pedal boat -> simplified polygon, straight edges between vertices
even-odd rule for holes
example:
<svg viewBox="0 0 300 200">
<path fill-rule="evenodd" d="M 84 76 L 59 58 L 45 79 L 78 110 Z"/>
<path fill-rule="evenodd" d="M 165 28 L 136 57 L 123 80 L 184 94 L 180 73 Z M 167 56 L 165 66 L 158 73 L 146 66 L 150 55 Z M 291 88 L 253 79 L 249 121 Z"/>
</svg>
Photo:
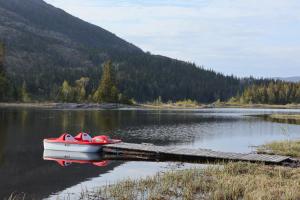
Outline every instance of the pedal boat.
<svg viewBox="0 0 300 200">
<path fill-rule="evenodd" d="M 89 134 L 85 133 L 80 133 L 76 136 L 74 137 L 68 133 L 64 133 L 58 138 L 52 138 L 44 139 L 43 143 L 44 145 L 44 149 L 47 150 L 69 151 L 79 152 L 90 153 L 100 152 L 104 144 L 112 144 L 121 142 L 121 140 L 111 139 L 108 136 L 104 135 L 96 136 L 92 138 Z"/>
</svg>

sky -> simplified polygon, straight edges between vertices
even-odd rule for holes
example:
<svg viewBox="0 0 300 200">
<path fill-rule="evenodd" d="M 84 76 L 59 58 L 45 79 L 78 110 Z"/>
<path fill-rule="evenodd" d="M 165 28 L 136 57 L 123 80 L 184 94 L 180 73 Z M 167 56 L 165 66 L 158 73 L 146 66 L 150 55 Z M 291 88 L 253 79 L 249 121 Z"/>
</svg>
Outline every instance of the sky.
<svg viewBox="0 0 300 200">
<path fill-rule="evenodd" d="M 46 2 L 58 7 L 75 16 L 99 26 L 136 45 L 145 51 L 195 63 L 200 66 L 230 75 L 232 74 L 241 77 L 249 76 L 260 77 L 277 77 L 300 76 L 300 0 L 294 0 L 45 0 Z"/>
</svg>

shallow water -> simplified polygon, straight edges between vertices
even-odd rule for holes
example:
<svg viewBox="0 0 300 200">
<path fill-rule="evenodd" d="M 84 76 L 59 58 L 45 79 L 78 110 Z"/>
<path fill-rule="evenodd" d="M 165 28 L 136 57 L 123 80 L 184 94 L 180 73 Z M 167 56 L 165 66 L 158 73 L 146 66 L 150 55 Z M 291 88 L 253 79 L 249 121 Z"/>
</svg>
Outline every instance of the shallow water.
<svg viewBox="0 0 300 200">
<path fill-rule="evenodd" d="M 27 197 L 39 199 L 45 198 L 56 199 L 58 194 L 61 198 L 77 197 L 82 190 L 91 189 L 123 179 L 144 177 L 161 171 L 191 167 L 202 167 L 202 165 L 174 163 L 170 162 L 156 162 L 113 160 L 102 163 L 107 158 L 99 158 L 98 162 L 81 164 L 64 162 L 60 164 L 69 166 L 63 167 L 54 161 L 44 160 L 42 142 L 43 138 L 59 136 L 63 132 L 68 132 L 74 134 L 80 131 L 86 131 L 94 135 L 109 132 L 110 136 L 121 139 L 127 142 L 134 142 L 139 143 L 143 142 L 171 146 L 182 146 L 192 148 L 209 148 L 215 150 L 234 152 L 249 152 L 255 150 L 251 147 L 275 140 L 300 138 L 300 126 L 296 124 L 291 124 L 275 121 L 269 121 L 261 117 L 253 117 L 248 115 L 263 115 L 271 113 L 300 113 L 300 110 L 250 109 L 209 109 L 170 111 L 146 110 L 83 111 L 77 110 L 9 109 L 0 109 L 0 197 L 6 197 L 14 191 L 26 193 Z"/>
</svg>

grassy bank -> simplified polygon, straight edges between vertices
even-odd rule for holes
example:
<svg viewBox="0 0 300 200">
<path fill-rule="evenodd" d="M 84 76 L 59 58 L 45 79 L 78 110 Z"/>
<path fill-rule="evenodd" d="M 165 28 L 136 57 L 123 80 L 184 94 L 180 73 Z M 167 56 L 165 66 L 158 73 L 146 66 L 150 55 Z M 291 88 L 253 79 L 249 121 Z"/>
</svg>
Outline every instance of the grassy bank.
<svg viewBox="0 0 300 200">
<path fill-rule="evenodd" d="M 97 199 L 101 197 L 109 199 L 118 199 L 122 200 L 131 199 L 203 199 L 213 199 L 217 200 L 230 199 L 300 199 L 300 169 L 294 169 L 290 168 L 266 166 L 261 164 L 239 163 L 228 163 L 222 166 L 217 166 L 200 169 L 194 169 L 168 172 L 163 174 L 158 174 L 154 176 L 139 180 L 128 180 L 122 181 L 116 184 L 105 187 L 93 192 L 83 192 L 80 199 Z"/>
<path fill-rule="evenodd" d="M 230 103 L 218 102 L 210 104 L 202 104 L 195 101 L 189 100 L 181 100 L 183 101 L 172 102 L 170 101 L 165 103 L 159 102 L 150 102 L 138 104 L 131 105 L 121 104 L 115 104 L 119 107 L 131 107 L 147 109 L 193 109 L 214 108 L 249 108 L 272 109 L 299 109 L 300 105 L 296 104 L 282 105 L 255 104 L 246 104 Z M 36 103 L 0 103 L 0 107 L 14 107 L 19 108 L 17 107 L 26 108 L 55 108 L 53 109 L 62 108 L 69 108 L 67 109 L 87 107 L 90 109 L 100 109 L 104 105 L 108 105 L 108 103 L 99 104 L 91 103 L 66 103 L 44 102 L 38 102 Z M 113 106 L 114 109 L 117 106 Z M 285 118 L 291 116 L 285 116 Z M 300 122 L 300 116 L 299 119 Z"/>
<path fill-rule="evenodd" d="M 188 99 L 175 102 L 170 101 L 166 102 L 162 102 L 160 98 L 158 98 L 158 99 L 152 102 L 148 102 L 143 104 L 139 104 L 143 107 L 150 108 L 169 109 L 192 108 L 196 109 L 203 108 L 251 108 L 272 109 L 296 109 L 300 108 L 300 104 L 290 104 L 282 105 L 262 104 L 245 104 L 236 102 L 232 102 L 228 101 L 228 102 L 217 101 L 213 103 L 208 104 L 204 104 Z"/>
<path fill-rule="evenodd" d="M 51 102 L 49 103 L 0 103 L 0 108 L 39 108 L 44 109 L 42 108 L 51 109 L 89 109 L 91 110 L 96 109 L 94 110 L 101 109 L 108 109 L 129 108 L 135 108 L 139 106 L 133 105 L 122 104 L 114 103 L 55 103 Z"/>
<path fill-rule="evenodd" d="M 267 116 L 272 119 L 276 119 L 289 120 L 299 120 L 300 122 L 300 115 L 298 114 L 274 114 Z"/>
<path fill-rule="evenodd" d="M 300 158 L 300 140 L 294 141 L 287 140 L 283 141 L 277 141 L 266 144 L 261 146 L 257 148 L 257 152 L 260 153 L 275 154 L 289 156 Z"/>
<path fill-rule="evenodd" d="M 276 122 L 290 124 L 300 124 L 300 115 L 298 114 L 270 114 L 268 115 L 254 115 L 254 116 L 262 118 L 265 120 L 273 122 Z"/>
<path fill-rule="evenodd" d="M 52 108 L 56 106 L 58 104 L 56 103 L 49 102 L 46 102 L 42 103 L 0 103 L 0 107 L 6 108 L 4 107 L 6 107 L 27 108 Z"/>
<path fill-rule="evenodd" d="M 258 108 L 279 109 L 298 109 L 300 108 L 300 104 L 288 104 L 284 105 L 266 104 L 246 104 L 231 102 L 217 102 L 209 105 L 218 108 Z"/>
<path fill-rule="evenodd" d="M 173 102 L 171 101 L 164 103 L 158 100 L 157 100 L 153 102 L 148 102 L 140 105 L 145 108 L 150 108 L 167 109 L 181 109 L 179 108 L 186 109 L 194 109 L 205 108 L 206 106 L 199 103 L 195 101 L 189 100 L 185 100 Z"/>
</svg>

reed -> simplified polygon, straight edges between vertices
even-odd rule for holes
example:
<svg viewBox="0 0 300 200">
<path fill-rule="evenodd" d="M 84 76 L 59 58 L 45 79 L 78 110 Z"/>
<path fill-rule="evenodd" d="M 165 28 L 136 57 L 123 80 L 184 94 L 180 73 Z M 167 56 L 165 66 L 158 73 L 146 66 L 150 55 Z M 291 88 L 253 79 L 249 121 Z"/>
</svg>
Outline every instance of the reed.
<svg viewBox="0 0 300 200">
<path fill-rule="evenodd" d="M 239 163 L 228 163 L 221 166 L 212 166 L 202 169 L 191 169 L 179 171 L 172 171 L 164 173 L 138 180 L 125 180 L 112 185 L 105 186 L 93 192 L 88 192 L 90 195 L 83 195 L 82 199 L 90 199 L 89 196 L 91 196 L 95 199 L 102 199 L 100 198 L 121 200 L 138 199 L 163 200 L 168 199 L 212 199 L 216 200 L 233 199 L 264 199 L 268 200 L 277 199 L 300 199 L 300 169 L 287 168 L 276 166 L 266 166 L 262 164 L 254 164 L 238 162 Z"/>
<path fill-rule="evenodd" d="M 8 198 L 4 198 L 4 199 L 11 200 L 25 200 L 26 198 L 26 194 L 25 193 L 21 193 L 13 192 L 13 194 L 12 192 Z"/>
<path fill-rule="evenodd" d="M 285 119 L 296 120 L 300 120 L 300 115 L 296 114 L 295 115 L 289 114 L 273 114 L 268 116 L 273 119 Z"/>
<path fill-rule="evenodd" d="M 290 141 L 292 140 L 287 140 L 283 141 L 277 141 L 269 143 L 268 143 L 257 148 L 257 152 L 260 153 L 274 154 L 281 155 L 290 156 L 300 158 L 300 140 Z"/>
</svg>

